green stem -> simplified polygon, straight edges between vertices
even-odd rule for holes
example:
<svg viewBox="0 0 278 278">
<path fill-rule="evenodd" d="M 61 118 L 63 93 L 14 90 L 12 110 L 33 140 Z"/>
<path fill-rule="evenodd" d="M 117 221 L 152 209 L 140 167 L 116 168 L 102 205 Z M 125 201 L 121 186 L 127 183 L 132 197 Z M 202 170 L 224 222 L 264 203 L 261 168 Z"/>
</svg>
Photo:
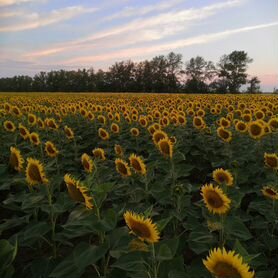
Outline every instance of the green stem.
<svg viewBox="0 0 278 278">
<path fill-rule="evenodd" d="M 220 236 L 220 245 L 222 249 L 224 246 L 225 241 L 224 236 L 225 229 L 224 228 L 224 215 L 221 215 L 220 218 L 221 225 Z"/>
<path fill-rule="evenodd" d="M 153 277 L 156 278 L 158 277 L 158 273 L 157 272 L 158 270 L 156 265 L 156 261 L 155 250 L 154 244 L 152 244 L 152 250 L 153 264 Z"/>
</svg>

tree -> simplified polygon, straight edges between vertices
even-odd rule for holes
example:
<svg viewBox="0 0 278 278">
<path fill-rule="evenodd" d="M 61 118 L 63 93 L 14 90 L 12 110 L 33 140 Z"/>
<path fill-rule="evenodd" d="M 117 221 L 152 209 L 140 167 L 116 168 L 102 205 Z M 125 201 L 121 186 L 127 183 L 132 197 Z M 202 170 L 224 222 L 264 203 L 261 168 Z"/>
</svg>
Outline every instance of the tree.
<svg viewBox="0 0 278 278">
<path fill-rule="evenodd" d="M 256 77 L 253 77 L 249 80 L 248 81 L 249 87 L 247 87 L 247 93 L 259 93 L 260 91 L 260 79 L 259 81 L 258 77 L 254 76 Z"/>
<path fill-rule="evenodd" d="M 247 83 L 247 73 L 246 73 L 249 62 L 250 64 L 253 60 L 247 56 L 249 55 L 244 51 L 234 51 L 228 55 L 224 55 L 220 58 L 220 62 L 218 64 L 219 70 L 218 77 L 225 80 L 227 84 L 229 93 L 238 93 L 240 89 L 241 85 L 243 85 Z"/>
<path fill-rule="evenodd" d="M 210 61 L 206 61 L 203 57 L 199 56 L 192 58 L 186 62 L 185 72 L 188 79 L 187 80 L 185 86 L 185 92 L 190 93 L 207 93 L 209 88 L 207 82 L 211 80 L 215 75 L 216 71 L 214 64 Z"/>
</svg>

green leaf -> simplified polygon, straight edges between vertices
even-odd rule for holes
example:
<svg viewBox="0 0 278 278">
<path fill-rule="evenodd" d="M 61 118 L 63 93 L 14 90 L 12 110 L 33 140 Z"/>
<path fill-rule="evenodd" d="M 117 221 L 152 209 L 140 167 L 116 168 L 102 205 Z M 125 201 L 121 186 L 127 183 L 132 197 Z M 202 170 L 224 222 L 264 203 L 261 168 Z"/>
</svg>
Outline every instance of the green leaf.
<svg viewBox="0 0 278 278">
<path fill-rule="evenodd" d="M 240 218 L 235 216 L 231 216 L 227 218 L 225 222 L 225 233 L 232 238 L 236 238 L 244 240 L 248 240 L 252 238 L 252 236 L 248 229 Z"/>
</svg>

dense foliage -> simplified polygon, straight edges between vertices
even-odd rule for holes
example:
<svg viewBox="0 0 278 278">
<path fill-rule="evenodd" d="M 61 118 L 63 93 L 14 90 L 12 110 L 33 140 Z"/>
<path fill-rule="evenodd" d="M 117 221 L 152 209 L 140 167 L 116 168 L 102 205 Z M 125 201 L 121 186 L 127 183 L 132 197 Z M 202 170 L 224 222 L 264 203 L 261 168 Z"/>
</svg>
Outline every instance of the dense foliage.
<svg viewBox="0 0 278 278">
<path fill-rule="evenodd" d="M 73 70 L 68 71 L 64 70 L 45 72 L 40 72 L 33 77 L 20 75 L 8 78 L 0 78 L 0 91 L 5 92 L 102 92 L 157 92 L 176 93 L 180 92 L 187 93 L 238 93 L 241 87 L 249 82 L 247 76 L 247 66 L 252 61 L 244 51 L 235 51 L 222 57 L 217 65 L 210 61 L 206 61 L 203 57 L 198 56 L 183 63 L 181 54 L 176 54 L 172 52 L 165 56 L 163 55 L 157 56 L 152 59 L 136 63 L 132 61 L 127 61 L 117 62 L 106 71 L 98 70 L 96 73 L 93 68 L 87 70 L 85 69 L 75 71 Z M 260 91 L 259 82 L 258 78 L 253 77 L 252 82 L 253 86 L 249 86 L 248 93 L 255 93 Z"/>
<path fill-rule="evenodd" d="M 13 95 L 0 95 L 0 140 L 1 144 L 0 167 L 0 277 L 10 277 L 31 278 L 124 277 L 199 278 L 219 277 L 234 278 L 275 278 L 278 274 L 278 182 L 278 98 L 273 96 L 237 95 L 101 94 L 59 94 L 43 96 L 39 94 Z"/>
</svg>

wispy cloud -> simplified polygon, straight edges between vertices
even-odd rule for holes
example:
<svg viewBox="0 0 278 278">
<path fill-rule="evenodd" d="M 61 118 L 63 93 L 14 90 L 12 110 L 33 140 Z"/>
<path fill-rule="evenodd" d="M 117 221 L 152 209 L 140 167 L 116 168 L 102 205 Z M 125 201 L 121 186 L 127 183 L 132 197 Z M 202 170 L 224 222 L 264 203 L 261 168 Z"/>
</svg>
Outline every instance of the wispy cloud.
<svg viewBox="0 0 278 278">
<path fill-rule="evenodd" d="M 44 2 L 47 0 L 0 0 L 0 6 L 8 6 L 21 4 L 31 2 Z"/>
<path fill-rule="evenodd" d="M 83 66 L 88 65 L 94 62 L 107 61 L 117 59 L 136 57 L 144 55 L 163 52 L 183 48 L 194 45 L 203 44 L 203 45 L 214 41 L 223 39 L 232 35 L 271 27 L 278 26 L 278 22 L 273 22 L 271 23 L 263 24 L 251 26 L 228 30 L 220 32 L 208 34 L 197 36 L 182 40 L 177 40 L 173 42 L 169 43 L 160 44 L 147 47 L 141 47 L 124 49 L 117 51 L 112 52 L 99 55 L 87 56 L 79 57 L 61 62 L 62 64 L 81 65 Z"/>
<path fill-rule="evenodd" d="M 54 10 L 48 14 L 43 14 L 33 13 L 27 16 L 22 17 L 21 21 L 18 23 L 12 25 L 2 26 L 0 28 L 0 32 L 14 32 L 32 29 L 36 29 L 37 28 L 46 26 L 70 19 L 74 17 L 76 17 L 82 14 L 94 12 L 97 10 L 94 8 L 88 8 L 81 6 L 71 6 L 62 9 L 56 10 Z"/>
<path fill-rule="evenodd" d="M 242 4 L 246 0 L 228 0 L 230 1 L 221 2 L 203 7 L 197 8 L 185 9 L 176 11 L 172 11 L 145 18 L 140 18 L 127 23 L 123 25 L 99 32 L 85 38 L 83 38 L 56 45 L 52 48 L 44 49 L 40 51 L 36 51 L 26 54 L 26 57 L 41 57 L 56 54 L 61 52 L 85 49 L 89 49 L 91 47 L 92 49 L 108 47 L 115 47 L 119 42 L 122 47 L 141 42 L 153 41 L 169 37 L 186 30 L 191 24 L 197 21 L 200 21 L 208 17 L 213 15 L 222 10 L 231 8 Z"/>
<path fill-rule="evenodd" d="M 126 7 L 118 13 L 115 14 L 107 17 L 106 16 L 105 20 L 110 21 L 108 20 L 121 19 L 127 17 L 137 17 L 142 16 L 148 14 L 152 12 L 160 12 L 174 7 L 183 2 L 185 1 L 183 0 L 174 0 L 170 1 L 164 1 L 160 3 L 156 3 L 156 4 L 139 7 L 130 6 Z"/>
</svg>

